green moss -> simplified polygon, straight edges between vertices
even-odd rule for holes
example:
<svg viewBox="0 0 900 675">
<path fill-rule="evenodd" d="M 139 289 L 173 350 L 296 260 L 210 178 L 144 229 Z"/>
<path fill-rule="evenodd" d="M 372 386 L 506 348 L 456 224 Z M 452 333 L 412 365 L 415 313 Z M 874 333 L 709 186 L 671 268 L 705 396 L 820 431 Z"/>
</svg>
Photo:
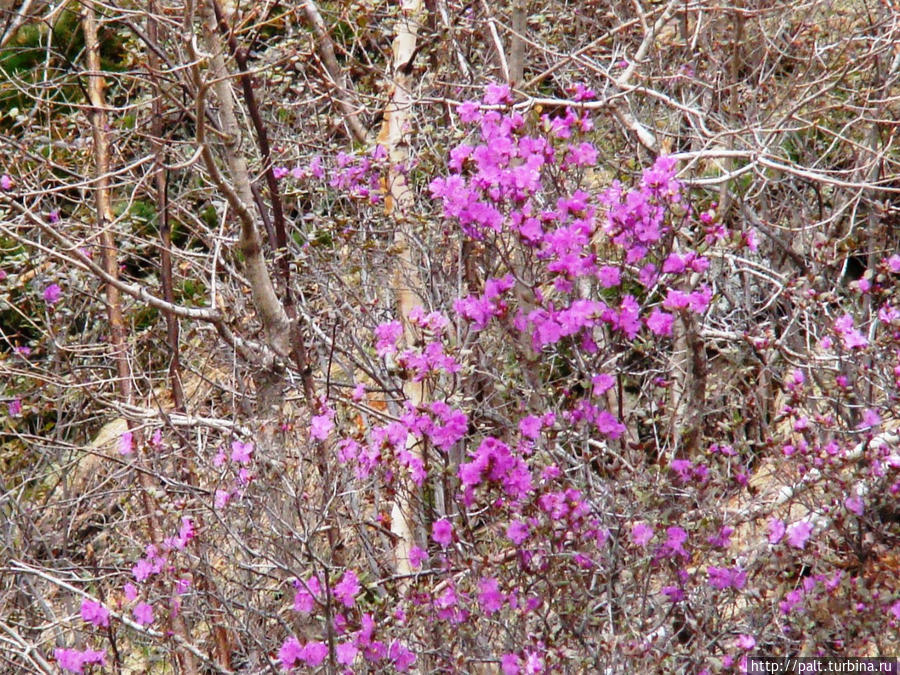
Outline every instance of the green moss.
<svg viewBox="0 0 900 675">
<path fill-rule="evenodd" d="M 212 230 L 216 230 L 219 225 L 219 219 L 217 211 L 213 205 L 208 205 L 199 212 L 200 219 Z"/>
<path fill-rule="evenodd" d="M 83 102 L 85 89 L 79 81 L 85 71 L 81 65 L 84 60 L 84 37 L 78 13 L 64 9 L 51 27 L 35 22 L 21 26 L 0 54 L 0 127 L 10 127 L 18 122 L 18 110 L 35 110 L 35 100 L 22 92 L 32 85 L 39 86 L 42 105 L 37 106 L 36 114 L 48 116 L 70 112 L 70 104 Z M 107 72 L 119 72 L 127 69 L 129 56 L 126 47 L 126 36 L 106 24 L 98 33 L 101 67 Z M 46 82 L 51 82 L 54 86 L 46 88 Z"/>
<path fill-rule="evenodd" d="M 140 332 L 155 326 L 159 320 L 159 311 L 153 307 L 145 306 L 135 311 L 132 318 L 133 330 L 136 332 Z"/>
</svg>

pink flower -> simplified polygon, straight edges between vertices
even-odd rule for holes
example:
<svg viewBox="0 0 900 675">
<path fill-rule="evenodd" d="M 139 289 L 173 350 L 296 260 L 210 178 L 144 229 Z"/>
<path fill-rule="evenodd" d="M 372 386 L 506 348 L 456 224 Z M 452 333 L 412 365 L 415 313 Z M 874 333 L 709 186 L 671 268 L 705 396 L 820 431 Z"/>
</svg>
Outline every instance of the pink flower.
<svg viewBox="0 0 900 675">
<path fill-rule="evenodd" d="M 669 555 L 673 555 L 677 554 L 685 558 L 689 558 L 689 555 L 683 546 L 688 537 L 687 533 L 680 526 L 672 526 L 666 529 L 667 535 L 667 539 L 664 545 L 665 552 Z"/>
<path fill-rule="evenodd" d="M 303 648 L 301 654 L 301 658 L 309 667 L 315 667 L 321 664 L 328 655 L 328 647 L 324 642 L 318 641 L 307 643 Z"/>
<path fill-rule="evenodd" d="M 46 287 L 43 292 L 43 298 L 48 305 L 52 305 L 59 301 L 62 295 L 62 291 L 58 284 L 53 283 Z"/>
<path fill-rule="evenodd" d="M 683 484 L 689 481 L 691 477 L 692 464 L 690 460 L 682 459 L 674 459 L 669 464 L 669 468 L 676 473 L 679 479 Z"/>
<path fill-rule="evenodd" d="M 685 596 L 683 589 L 682 589 L 677 586 L 666 586 L 661 589 L 662 594 L 666 595 L 669 600 L 674 603 L 679 602 L 683 600 Z"/>
<path fill-rule="evenodd" d="M 569 87 L 568 90 L 574 92 L 573 97 L 574 101 L 581 101 L 596 99 L 596 92 L 593 90 L 587 87 L 582 83 L 578 82 L 573 87 Z"/>
<path fill-rule="evenodd" d="M 511 94 L 509 86 L 502 84 L 491 83 L 486 86 L 483 101 L 485 105 L 494 105 L 510 103 L 512 102 Z"/>
<path fill-rule="evenodd" d="M 662 270 L 663 273 L 680 274 L 685 270 L 686 266 L 685 259 L 677 253 L 671 253 L 663 263 Z"/>
<path fill-rule="evenodd" d="M 621 302 L 619 312 L 615 322 L 617 328 L 626 334 L 629 340 L 634 339 L 640 329 L 639 310 L 639 306 L 634 297 L 630 295 L 626 295 Z"/>
<path fill-rule="evenodd" d="M 352 665 L 359 651 L 358 647 L 351 642 L 338 644 L 335 649 L 336 657 L 337 662 L 342 665 Z"/>
<path fill-rule="evenodd" d="M 743 634 L 738 636 L 737 642 L 737 646 L 741 649 L 748 651 L 752 649 L 756 646 L 756 641 L 754 637 L 750 635 Z"/>
<path fill-rule="evenodd" d="M 299 613 L 308 614 L 312 612 L 315 607 L 315 600 L 321 593 L 321 585 L 317 577 L 312 577 L 305 583 L 298 581 L 295 582 L 296 593 L 295 593 L 293 606 L 295 611 Z"/>
<path fill-rule="evenodd" d="M 846 313 L 835 320 L 833 325 L 834 329 L 842 338 L 845 349 L 863 348 L 868 345 L 868 340 L 860 331 L 855 328 L 854 320 L 851 315 Z"/>
<path fill-rule="evenodd" d="M 123 587 L 123 592 L 127 601 L 132 602 L 137 599 L 138 595 L 137 588 L 132 583 L 128 582 Z"/>
<path fill-rule="evenodd" d="M 600 396 L 614 386 L 616 381 L 612 376 L 606 373 L 600 373 L 592 376 L 592 396 Z"/>
<path fill-rule="evenodd" d="M 672 333 L 672 328 L 674 321 L 674 315 L 662 311 L 658 308 L 654 308 L 653 312 L 645 321 L 646 325 L 654 334 L 662 336 L 670 336 Z"/>
<path fill-rule="evenodd" d="M 597 430 L 613 439 L 619 438 L 626 429 L 625 425 L 618 421 L 616 417 L 607 411 L 601 411 L 597 417 L 596 424 Z"/>
<path fill-rule="evenodd" d="M 900 318 L 900 310 L 885 303 L 879 310 L 878 317 L 881 322 L 887 325 L 895 324 Z"/>
<path fill-rule="evenodd" d="M 83 620 L 89 622 L 98 627 L 109 627 L 109 612 L 101 603 L 87 599 L 83 599 L 81 604 L 80 613 Z"/>
<path fill-rule="evenodd" d="M 250 462 L 254 448 L 254 444 L 251 442 L 244 442 L 237 440 L 232 442 L 231 447 L 231 460 L 240 464 L 246 464 Z"/>
<path fill-rule="evenodd" d="M 397 640 L 391 643 L 388 653 L 388 657 L 393 663 L 395 669 L 399 672 L 407 672 L 411 666 L 415 663 L 417 656 L 404 645 Z"/>
<path fill-rule="evenodd" d="M 743 232 L 743 239 L 750 251 L 756 252 L 758 249 L 758 237 L 755 231 L 751 230 L 747 230 Z"/>
<path fill-rule="evenodd" d="M 189 541 L 195 537 L 196 533 L 194 528 L 193 521 L 189 516 L 183 516 L 181 525 L 178 536 L 172 542 L 173 546 L 179 550 L 183 550 Z"/>
<path fill-rule="evenodd" d="M 65 649 L 59 648 L 54 651 L 54 656 L 58 664 L 63 670 L 74 673 L 83 673 L 83 669 L 86 664 L 96 664 L 101 666 L 105 666 L 105 658 L 106 654 L 105 650 L 86 650 L 82 651 L 74 649 Z"/>
<path fill-rule="evenodd" d="M 352 608 L 355 604 L 355 596 L 360 592 L 361 588 L 357 575 L 351 570 L 346 570 L 339 583 L 333 587 L 333 594 L 345 607 Z"/>
<path fill-rule="evenodd" d="M 333 415 L 333 411 L 329 411 L 331 414 L 326 413 L 324 414 L 313 416 L 310 425 L 310 434 L 312 438 L 322 441 L 326 440 L 330 433 L 334 429 Z"/>
<path fill-rule="evenodd" d="M 785 523 L 779 519 L 773 518 L 768 521 L 769 537 L 769 544 L 776 544 L 781 540 L 785 533 Z"/>
<path fill-rule="evenodd" d="M 477 121 L 480 116 L 479 105 L 476 101 L 465 101 L 457 106 L 457 113 L 463 123 L 471 123 Z"/>
<path fill-rule="evenodd" d="M 717 534 L 708 538 L 709 543 L 720 548 L 728 548 L 730 545 L 730 538 L 734 531 L 734 528 L 727 526 L 723 526 Z"/>
<path fill-rule="evenodd" d="M 639 272 L 638 280 L 643 286 L 648 287 L 654 284 L 657 278 L 656 274 L 657 270 L 656 265 L 649 263 L 644 265 Z"/>
<path fill-rule="evenodd" d="M 704 285 L 700 290 L 692 292 L 689 296 L 689 308 L 695 313 L 700 314 L 704 312 L 710 304 L 712 297 L 712 292 L 710 288 Z"/>
<path fill-rule="evenodd" d="M 803 591 L 800 589 L 794 589 L 786 594 L 784 600 L 779 603 L 779 608 L 782 613 L 786 615 L 791 613 L 797 605 L 801 603 L 803 599 Z"/>
<path fill-rule="evenodd" d="M 528 525 L 521 521 L 513 521 L 507 526 L 506 535 L 515 545 L 520 546 L 528 537 L 530 533 L 530 529 Z"/>
<path fill-rule="evenodd" d="M 789 544 L 794 547 L 799 549 L 803 549 L 811 534 L 812 530 L 812 524 L 806 521 L 800 521 L 787 528 L 787 535 Z"/>
<path fill-rule="evenodd" d="M 296 666 L 303 659 L 304 653 L 304 648 L 296 638 L 292 636 L 286 639 L 279 650 L 279 660 L 283 668 L 290 669 Z"/>
<path fill-rule="evenodd" d="M 891 605 L 890 610 L 896 620 L 900 621 L 900 600 L 897 600 Z"/>
<path fill-rule="evenodd" d="M 501 608 L 503 603 L 503 594 L 500 592 L 498 583 L 496 579 L 491 577 L 485 577 L 479 583 L 479 587 L 478 600 L 485 613 L 490 616 Z"/>
<path fill-rule="evenodd" d="M 894 254 L 885 260 L 886 265 L 890 271 L 895 274 L 900 274 L 900 255 Z"/>
<path fill-rule="evenodd" d="M 141 602 L 135 606 L 132 613 L 137 623 L 145 626 L 154 622 L 154 612 L 153 608 L 149 603 Z"/>
<path fill-rule="evenodd" d="M 421 567 L 424 562 L 428 559 L 428 555 L 426 551 L 417 546 L 413 546 L 410 550 L 409 557 L 410 564 L 414 570 Z"/>
<path fill-rule="evenodd" d="M 214 497 L 214 505 L 216 509 L 222 509 L 227 505 L 231 498 L 231 494 L 228 490 L 220 489 L 216 489 Z"/>
<path fill-rule="evenodd" d="M 670 287 L 667 292 L 667 296 L 663 304 L 664 309 L 676 310 L 686 308 L 690 303 L 690 296 L 682 291 Z"/>
<path fill-rule="evenodd" d="M 20 398 L 17 397 L 8 403 L 8 412 L 11 417 L 17 417 L 21 415 L 22 409 L 22 403 Z"/>
<path fill-rule="evenodd" d="M 389 354 L 397 352 L 397 342 L 403 334 L 403 328 L 399 321 L 392 321 L 378 325 L 375 330 L 376 344 L 376 350 L 379 356 L 383 357 Z"/>
<path fill-rule="evenodd" d="M 654 533 L 653 528 L 645 523 L 640 522 L 633 525 L 631 534 L 633 542 L 640 547 L 645 547 L 653 537 Z"/>
<path fill-rule="evenodd" d="M 519 658 L 515 653 L 506 653 L 501 658 L 501 667 L 503 675 L 520 675 Z"/>
<path fill-rule="evenodd" d="M 717 589 L 725 589 L 731 587 L 737 589 L 743 588 L 746 584 L 747 575 L 744 571 L 737 567 L 729 568 L 721 568 L 710 566 L 707 569 L 710 586 Z"/>
<path fill-rule="evenodd" d="M 3 174 L 0 178 L 0 188 L 4 191 L 8 191 L 12 189 L 13 185 L 13 181 L 8 174 Z"/>
<path fill-rule="evenodd" d="M 610 288 L 618 286 L 621 284 L 620 269 L 614 266 L 603 266 L 597 271 L 596 275 L 600 284 L 604 288 Z"/>
<path fill-rule="evenodd" d="M 881 424 L 881 418 L 877 411 L 872 409 L 867 409 L 863 411 L 861 424 L 857 427 L 858 429 L 873 428 Z"/>
<path fill-rule="evenodd" d="M 133 574 L 136 580 L 140 582 L 144 581 L 155 573 L 153 564 L 147 558 L 140 558 L 132 569 Z"/>
<path fill-rule="evenodd" d="M 442 547 L 446 549 L 452 540 L 453 532 L 452 524 L 446 519 L 442 519 L 433 523 L 432 528 L 432 539 Z"/>
<path fill-rule="evenodd" d="M 133 435 L 131 431 L 127 431 L 120 436 L 118 448 L 120 454 L 124 456 L 132 454 L 133 450 Z"/>
<path fill-rule="evenodd" d="M 797 368 L 792 371 L 785 382 L 785 386 L 789 391 L 793 391 L 803 385 L 805 381 L 805 375 L 801 369 Z"/>
<path fill-rule="evenodd" d="M 563 166 L 590 166 L 596 163 L 597 159 L 597 150 L 592 144 L 585 142 L 570 145 L 563 161 Z"/>
<path fill-rule="evenodd" d="M 845 499 L 844 504 L 847 509 L 858 516 L 862 516 L 864 511 L 864 502 L 862 498 L 858 496 L 850 496 Z"/>
<path fill-rule="evenodd" d="M 316 155 L 312 159 L 310 163 L 307 168 L 309 174 L 319 179 L 324 178 L 324 171 L 322 167 L 322 161 L 320 156 Z"/>
<path fill-rule="evenodd" d="M 533 416 L 528 416 L 521 419 L 519 423 L 519 429 L 522 436 L 536 441 L 540 436 L 541 422 L 540 418 Z"/>
</svg>

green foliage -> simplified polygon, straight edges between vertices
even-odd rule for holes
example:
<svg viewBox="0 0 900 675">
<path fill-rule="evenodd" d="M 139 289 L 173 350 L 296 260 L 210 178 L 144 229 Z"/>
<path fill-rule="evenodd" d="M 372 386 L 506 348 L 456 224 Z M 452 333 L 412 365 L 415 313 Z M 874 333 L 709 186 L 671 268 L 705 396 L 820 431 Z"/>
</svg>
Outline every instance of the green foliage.
<svg viewBox="0 0 900 675">
<path fill-rule="evenodd" d="M 202 281 L 194 279 L 185 279 L 176 290 L 176 301 L 183 303 L 189 306 L 200 306 L 205 304 L 207 290 L 205 285 Z"/>
<path fill-rule="evenodd" d="M 48 117 L 71 112 L 70 105 L 84 101 L 84 87 L 80 81 L 79 63 L 84 57 L 84 38 L 78 14 L 66 9 L 61 12 L 51 28 L 39 23 L 27 23 L 19 28 L 9 42 L 0 52 L 0 128 L 9 128 L 22 121 L 21 116 L 26 110 Z M 128 56 L 124 37 L 108 26 L 102 26 L 98 33 L 101 66 L 107 72 L 118 72 L 127 68 Z M 23 93 L 35 85 L 44 85 L 37 88 L 39 100 Z"/>
</svg>

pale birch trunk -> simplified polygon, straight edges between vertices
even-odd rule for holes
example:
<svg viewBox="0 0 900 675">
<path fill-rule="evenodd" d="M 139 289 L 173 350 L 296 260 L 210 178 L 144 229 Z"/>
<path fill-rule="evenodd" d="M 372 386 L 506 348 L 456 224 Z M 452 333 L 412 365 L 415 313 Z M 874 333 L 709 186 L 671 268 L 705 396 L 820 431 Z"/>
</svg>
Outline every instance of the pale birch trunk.
<svg viewBox="0 0 900 675">
<path fill-rule="evenodd" d="M 414 195 L 403 173 L 393 168 L 406 165 L 408 158 L 408 136 L 410 115 L 413 104 L 411 91 L 413 84 L 411 63 L 416 51 L 418 29 L 425 17 L 425 9 L 421 0 L 404 0 L 401 5 L 401 14 L 393 44 L 391 88 L 377 142 L 387 150 L 391 166 L 386 197 L 386 212 L 395 218 L 394 248 L 397 252 L 393 281 L 393 287 L 398 311 L 403 321 L 406 343 L 412 346 L 414 339 L 408 317 L 410 310 L 422 303 L 416 292 L 423 287 L 417 267 L 412 258 L 412 223 L 409 219 L 415 208 Z M 396 539 L 394 548 L 396 571 L 401 575 L 410 573 L 409 551 L 415 543 L 414 531 L 418 504 L 416 485 L 410 480 L 403 480 L 391 511 L 391 529 Z M 403 388 L 406 399 L 414 406 L 420 405 L 427 397 L 425 382 L 414 382 L 407 380 Z M 421 459 L 421 450 L 416 444 L 414 437 L 410 435 L 407 450 Z"/>
</svg>

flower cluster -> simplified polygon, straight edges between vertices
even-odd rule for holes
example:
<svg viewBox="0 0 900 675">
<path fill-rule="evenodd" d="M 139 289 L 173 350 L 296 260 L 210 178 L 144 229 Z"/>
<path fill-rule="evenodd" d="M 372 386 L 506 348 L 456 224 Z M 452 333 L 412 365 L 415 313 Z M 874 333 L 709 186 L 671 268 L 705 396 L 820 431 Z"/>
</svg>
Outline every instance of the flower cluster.
<svg viewBox="0 0 900 675">
<path fill-rule="evenodd" d="M 341 610 L 334 615 L 332 621 L 337 640 L 335 646 L 335 662 L 348 668 L 345 672 L 353 672 L 350 668 L 356 664 L 368 663 L 372 666 L 406 673 L 416 661 L 416 656 L 401 641 L 395 640 L 389 643 L 376 639 L 376 624 L 371 614 L 360 611 L 357 605 L 357 597 L 363 589 L 358 576 L 353 570 L 346 569 L 340 578 L 329 586 L 330 595 L 326 595 L 326 585 L 320 576 L 312 576 L 303 581 L 295 580 L 294 610 L 303 615 L 313 614 L 325 603 L 332 603 Z M 281 645 L 278 655 L 282 668 L 289 671 L 301 667 L 316 667 L 323 663 L 329 654 L 328 645 L 323 641 L 312 640 L 304 642 L 290 635 Z"/>
</svg>

